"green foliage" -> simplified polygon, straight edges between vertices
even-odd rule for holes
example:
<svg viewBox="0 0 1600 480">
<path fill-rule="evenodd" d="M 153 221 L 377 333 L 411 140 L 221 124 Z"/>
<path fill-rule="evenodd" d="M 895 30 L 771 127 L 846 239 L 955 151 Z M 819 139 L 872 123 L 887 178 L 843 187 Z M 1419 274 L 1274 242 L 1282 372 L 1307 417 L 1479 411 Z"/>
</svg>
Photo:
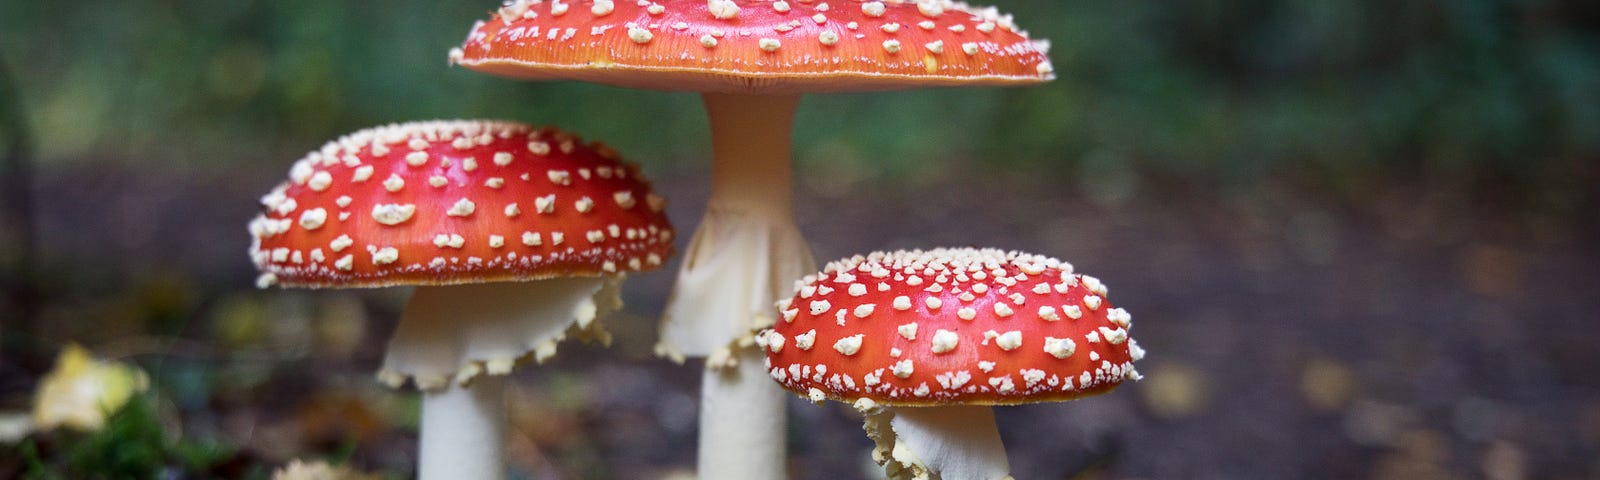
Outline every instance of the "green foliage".
<svg viewBox="0 0 1600 480">
<path fill-rule="evenodd" d="M 98 431 L 81 432 L 62 429 L 36 435 L 16 447 L 18 456 L 24 460 L 23 478 L 43 480 L 68 479 L 119 479 L 166 478 L 178 473 L 183 478 L 210 478 L 214 468 L 236 459 L 237 451 L 223 445 L 179 440 L 164 429 L 150 396 L 140 395 L 132 398 L 122 409 L 110 416 L 104 428 Z M 263 476 L 265 469 L 257 468 L 254 476 Z"/>
</svg>

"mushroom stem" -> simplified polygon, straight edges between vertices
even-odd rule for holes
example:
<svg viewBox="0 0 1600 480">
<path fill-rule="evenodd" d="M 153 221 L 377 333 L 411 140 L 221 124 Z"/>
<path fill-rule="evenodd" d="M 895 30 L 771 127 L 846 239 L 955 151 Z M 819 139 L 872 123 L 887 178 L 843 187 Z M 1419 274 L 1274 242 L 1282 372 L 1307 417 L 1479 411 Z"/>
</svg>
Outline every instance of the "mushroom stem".
<svg viewBox="0 0 1600 480">
<path fill-rule="evenodd" d="M 736 354 L 737 366 L 733 368 L 706 368 L 703 374 L 697 477 L 702 479 L 785 479 L 786 423 L 785 399 L 789 396 L 782 389 L 774 388 L 763 367 L 764 353 L 752 348 L 739 348 Z"/>
<path fill-rule="evenodd" d="M 395 388 L 411 379 L 423 393 L 419 479 L 499 479 L 504 478 L 504 376 L 510 373 L 519 360 L 529 356 L 540 364 L 555 353 L 557 343 L 571 334 L 604 342 L 608 338 L 595 317 L 621 307 L 618 289 L 621 276 L 547 279 L 520 283 L 493 283 L 419 287 L 414 291 L 389 346 L 379 379 Z"/>
<path fill-rule="evenodd" d="M 1008 461 L 990 406 L 951 405 L 950 406 L 885 408 L 878 412 L 868 414 L 864 428 L 875 442 L 874 460 L 884 466 L 887 478 L 893 480 L 980 479 L 989 480 L 1010 479 Z"/>
<path fill-rule="evenodd" d="M 792 219 L 792 185 L 791 138 L 793 121 L 800 97 L 796 95 L 778 96 L 758 96 L 706 93 L 703 98 L 710 122 L 713 147 L 713 173 L 710 206 L 744 211 L 776 219 Z"/>
<path fill-rule="evenodd" d="M 503 443 L 506 422 L 505 399 L 504 395 L 506 380 L 504 376 L 481 376 L 467 386 L 451 386 L 440 391 L 424 392 L 423 396 L 418 467 L 418 478 L 422 480 L 449 479 L 474 479 L 497 480 L 506 478 Z"/>
<path fill-rule="evenodd" d="M 783 390 L 768 380 L 761 352 L 753 347 L 753 332 L 775 321 L 774 301 L 791 293 L 793 281 L 816 268 L 810 251 L 792 219 L 790 133 L 799 96 L 753 96 L 706 94 L 704 98 L 711 125 L 714 151 L 712 193 L 705 216 L 685 251 L 685 260 L 663 316 L 660 353 L 681 362 L 684 356 L 708 357 L 703 378 L 698 469 L 699 479 L 784 479 L 785 417 Z"/>
</svg>

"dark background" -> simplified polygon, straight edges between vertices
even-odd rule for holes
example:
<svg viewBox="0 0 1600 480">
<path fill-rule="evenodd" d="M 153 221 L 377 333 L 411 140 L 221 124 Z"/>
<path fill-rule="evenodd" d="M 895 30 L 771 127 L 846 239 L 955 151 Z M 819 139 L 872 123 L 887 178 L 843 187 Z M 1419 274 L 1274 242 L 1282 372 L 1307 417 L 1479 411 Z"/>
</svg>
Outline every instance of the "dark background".
<svg viewBox="0 0 1600 480">
<path fill-rule="evenodd" d="M 1007 1 L 1021 26 L 1052 42 L 1058 81 L 1032 88 L 930 90 L 806 97 L 796 125 L 797 219 L 822 260 L 876 249 L 972 245 L 1022 249 L 1064 258 L 1110 284 L 1113 303 L 1134 313 L 1146 380 L 1092 400 L 1005 409 L 999 416 L 1017 478 L 1600 478 L 1600 45 L 1600 3 L 1556 0 L 1174 0 L 1164 1 Z M 167 0 L 79 1 L 0 0 L 0 399 L 0 412 L 26 412 L 34 384 L 63 344 L 70 341 L 148 370 L 166 436 L 228 446 L 239 461 L 267 469 L 293 458 L 333 458 L 370 471 L 409 476 L 416 420 L 414 394 L 386 392 L 370 379 L 405 291 L 254 291 L 244 224 L 293 159 L 343 133 L 386 122 L 485 116 L 554 125 L 612 144 L 656 179 L 682 232 L 692 230 L 708 192 L 706 120 L 695 96 L 568 83 L 517 83 L 446 66 L 445 52 L 494 6 L 488 2 Z M 619 337 L 613 348 L 566 347 L 558 362 L 517 373 L 511 445 L 518 474 L 536 478 L 658 478 L 692 468 L 698 368 L 655 361 L 648 352 L 673 266 L 628 282 L 628 314 L 609 322 Z M 794 478 L 865 478 L 867 442 L 850 410 L 794 402 L 790 439 Z M 0 473 L 18 452 L 0 442 Z"/>
</svg>

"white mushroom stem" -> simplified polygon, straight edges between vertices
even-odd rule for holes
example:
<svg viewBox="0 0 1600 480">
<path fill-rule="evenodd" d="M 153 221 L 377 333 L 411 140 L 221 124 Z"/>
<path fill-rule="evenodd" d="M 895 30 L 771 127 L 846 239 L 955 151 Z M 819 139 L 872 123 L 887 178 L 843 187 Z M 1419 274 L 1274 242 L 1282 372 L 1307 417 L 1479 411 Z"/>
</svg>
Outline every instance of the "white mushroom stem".
<svg viewBox="0 0 1600 480">
<path fill-rule="evenodd" d="M 887 408 L 868 414 L 864 428 L 875 443 L 874 460 L 885 467 L 886 477 L 891 480 L 950 480 L 965 479 L 1010 480 L 1007 455 L 998 432 L 991 406 L 956 406 Z"/>
<path fill-rule="evenodd" d="M 738 350 L 737 365 L 732 368 L 706 368 L 703 373 L 698 459 L 698 479 L 780 479 L 785 477 L 786 426 L 785 399 L 790 395 L 775 387 L 763 368 L 764 354 L 757 349 L 743 348 Z"/>
<path fill-rule="evenodd" d="M 466 386 L 450 386 L 441 390 L 423 393 L 418 468 L 418 479 L 474 479 L 497 480 L 506 478 L 505 458 L 503 444 L 505 436 L 506 414 L 504 393 L 506 378 L 499 376 L 483 376 Z"/>
<path fill-rule="evenodd" d="M 791 294 L 793 281 L 816 269 L 809 249 L 794 223 L 792 213 L 791 130 L 799 96 L 748 96 L 705 93 L 704 100 L 710 120 L 714 154 L 712 189 L 706 215 L 688 245 L 684 262 L 663 317 L 660 353 L 681 362 L 684 356 L 708 357 L 703 387 L 698 474 L 704 480 L 784 479 L 785 393 L 766 377 L 760 352 L 752 346 L 751 332 L 775 321 L 774 301 Z M 736 415 L 715 409 L 737 404 Z"/>
<path fill-rule="evenodd" d="M 618 292 L 621 276 L 553 279 L 519 283 L 492 283 L 416 288 L 391 341 L 379 379 L 397 388 L 411 378 L 424 393 L 419 469 L 420 479 L 502 479 L 505 474 L 503 447 L 505 417 L 504 376 L 512 371 L 519 359 L 530 355 L 540 363 L 554 355 L 557 343 L 572 333 L 605 342 L 608 338 L 595 319 L 600 314 L 621 308 Z"/>
</svg>

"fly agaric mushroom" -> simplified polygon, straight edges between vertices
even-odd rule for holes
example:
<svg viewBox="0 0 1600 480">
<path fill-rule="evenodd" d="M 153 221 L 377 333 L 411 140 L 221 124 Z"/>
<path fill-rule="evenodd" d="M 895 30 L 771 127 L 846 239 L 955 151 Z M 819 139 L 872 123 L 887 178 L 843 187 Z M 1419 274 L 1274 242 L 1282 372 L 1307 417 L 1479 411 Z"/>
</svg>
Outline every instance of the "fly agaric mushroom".
<svg viewBox="0 0 1600 480">
<path fill-rule="evenodd" d="M 417 285 L 391 341 L 379 379 L 396 388 L 411 379 L 423 393 L 419 478 L 503 478 L 504 376 L 526 357 L 542 364 L 570 331 L 586 339 L 609 340 L 595 317 L 621 307 L 617 290 L 625 272 L 656 269 L 671 252 L 672 229 L 662 211 L 664 204 L 634 165 L 621 161 L 610 148 L 552 129 L 495 121 L 440 121 L 391 125 L 356 132 L 329 143 L 294 164 L 287 181 L 261 199 L 266 211 L 250 222 L 252 260 L 262 272 L 257 286 L 332 288 Z"/>
<path fill-rule="evenodd" d="M 757 336 L 757 343 L 766 349 L 768 374 L 785 388 L 818 403 L 828 398 L 852 404 L 867 417 L 865 428 L 877 445 L 872 454 L 891 479 L 1009 479 L 1007 462 L 990 407 L 1067 400 L 1109 392 L 1124 380 L 1141 378 L 1132 364 L 1145 354 L 1128 335 L 1131 316 L 1107 302 L 1105 286 L 1094 277 L 1075 274 L 1070 264 L 1053 258 L 991 249 L 938 249 L 873 253 L 832 262 L 823 271 L 797 282 L 797 295 L 777 303 L 782 320 Z"/>
<path fill-rule="evenodd" d="M 449 52 L 451 62 L 478 71 L 514 78 L 579 80 L 634 88 L 702 92 L 711 123 L 713 150 L 712 193 L 664 315 L 659 353 L 681 362 L 684 356 L 707 357 L 701 414 L 699 475 L 703 478 L 782 478 L 775 465 L 782 461 L 784 412 L 781 393 L 759 380 L 758 351 L 751 347 L 750 332 L 772 323 L 768 309 L 793 279 L 816 269 L 809 251 L 791 216 L 791 128 L 800 93 L 847 92 L 945 86 L 995 86 L 1036 84 L 1054 79 L 1046 42 L 1033 40 L 994 8 L 977 8 L 948 0 L 890 1 L 605 0 L 579 1 L 511 0 L 487 20 L 476 23 L 462 46 Z"/>
</svg>

